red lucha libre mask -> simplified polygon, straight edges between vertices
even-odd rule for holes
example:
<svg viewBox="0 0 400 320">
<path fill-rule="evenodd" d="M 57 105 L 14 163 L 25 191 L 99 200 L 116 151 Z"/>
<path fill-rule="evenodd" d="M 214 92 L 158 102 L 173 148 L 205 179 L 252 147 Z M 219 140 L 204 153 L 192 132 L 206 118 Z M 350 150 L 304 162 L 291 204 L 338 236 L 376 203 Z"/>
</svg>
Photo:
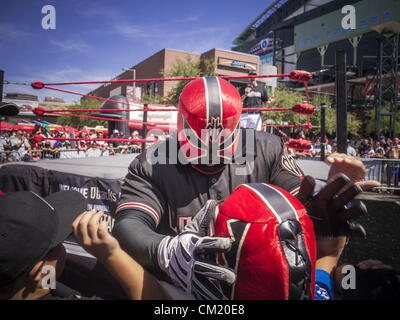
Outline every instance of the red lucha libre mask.
<svg viewBox="0 0 400 320">
<path fill-rule="evenodd" d="M 217 259 L 219 264 L 229 267 L 235 270 L 237 277 L 234 287 L 225 287 L 221 284 L 225 295 L 229 298 L 237 300 L 262 300 L 313 299 L 315 289 L 315 272 L 316 244 L 312 221 L 306 214 L 306 210 L 299 200 L 284 190 L 272 185 L 257 183 L 250 183 L 239 186 L 226 200 L 221 206 L 215 222 L 215 235 L 221 237 L 230 237 L 233 241 L 231 250 L 223 254 L 218 254 Z"/>
<path fill-rule="evenodd" d="M 180 145 L 180 149 L 188 162 L 198 164 L 210 164 L 208 163 L 218 164 L 222 163 L 223 159 L 232 160 L 238 143 L 239 137 L 240 118 L 242 111 L 242 104 L 240 95 L 235 87 L 225 80 L 215 77 L 204 77 L 192 81 L 184 87 L 179 100 L 179 109 L 177 126 L 178 128 L 178 138 Z"/>
</svg>

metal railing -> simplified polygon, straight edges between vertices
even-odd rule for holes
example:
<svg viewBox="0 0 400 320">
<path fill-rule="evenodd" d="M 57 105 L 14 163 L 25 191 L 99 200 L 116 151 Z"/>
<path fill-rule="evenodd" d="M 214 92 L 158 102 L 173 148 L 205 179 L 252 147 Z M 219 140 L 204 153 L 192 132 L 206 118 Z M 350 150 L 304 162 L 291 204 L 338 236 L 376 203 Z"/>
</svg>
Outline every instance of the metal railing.
<svg viewBox="0 0 400 320">
<path fill-rule="evenodd" d="M 134 148 L 128 146 L 128 148 L 124 149 L 116 147 L 110 148 L 104 151 L 100 149 L 87 150 L 71 149 L 61 149 L 56 152 L 49 151 L 40 149 L 36 149 L 30 150 L 33 156 L 31 160 L 27 152 L 22 156 L 15 150 L 6 151 L 0 150 L 0 163 L 4 163 L 8 162 L 7 158 L 11 158 L 13 162 L 46 159 L 73 159 L 77 158 L 98 157 L 111 156 L 119 154 L 128 154 L 141 153 L 141 148 Z"/>
<path fill-rule="evenodd" d="M 356 158 L 363 163 L 366 168 L 366 175 L 365 180 L 373 180 L 381 182 L 381 186 L 373 189 L 380 190 L 400 190 L 399 182 L 400 172 L 400 159 L 374 158 Z M 302 157 L 298 160 L 321 161 L 319 157 Z"/>
</svg>

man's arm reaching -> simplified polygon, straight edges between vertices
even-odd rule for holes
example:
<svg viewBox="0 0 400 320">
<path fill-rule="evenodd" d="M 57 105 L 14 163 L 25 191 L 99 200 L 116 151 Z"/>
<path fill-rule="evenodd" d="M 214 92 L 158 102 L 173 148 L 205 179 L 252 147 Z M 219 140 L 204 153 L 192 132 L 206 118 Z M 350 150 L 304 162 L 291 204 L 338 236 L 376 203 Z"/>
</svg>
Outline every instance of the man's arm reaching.
<svg viewBox="0 0 400 320">
<path fill-rule="evenodd" d="M 117 215 L 114 227 L 112 233 L 118 240 L 122 248 L 144 267 L 154 274 L 161 275 L 165 274 L 159 269 L 157 262 L 157 248 L 160 242 L 165 236 L 156 232 L 154 220 L 146 213 L 136 210 L 125 210 Z"/>
<path fill-rule="evenodd" d="M 104 212 L 86 211 L 76 218 L 73 224 L 74 233 L 77 240 L 85 249 L 96 257 L 109 271 L 112 275 L 122 286 L 130 299 L 168 299 L 169 297 L 164 291 L 157 280 L 121 248 L 117 240 L 108 231 L 108 224 L 106 220 L 101 221 Z"/>
</svg>

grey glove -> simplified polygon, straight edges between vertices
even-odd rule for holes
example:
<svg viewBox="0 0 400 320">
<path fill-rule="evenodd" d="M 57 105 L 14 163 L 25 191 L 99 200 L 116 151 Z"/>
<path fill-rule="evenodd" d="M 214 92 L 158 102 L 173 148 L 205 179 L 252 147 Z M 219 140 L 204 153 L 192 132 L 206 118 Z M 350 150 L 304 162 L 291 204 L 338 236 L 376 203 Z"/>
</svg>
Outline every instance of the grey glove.
<svg viewBox="0 0 400 320">
<path fill-rule="evenodd" d="M 208 236 L 210 226 L 212 227 L 217 207 L 217 202 L 210 199 L 198 214 L 188 223 L 180 234 L 174 237 L 168 236 L 162 239 L 158 247 L 158 263 L 160 267 L 170 278 L 177 286 L 194 295 L 196 299 L 217 300 L 227 299 L 223 294 L 220 288 L 218 281 L 225 281 L 229 286 L 235 282 L 236 276 L 233 270 L 216 264 L 215 254 L 218 252 L 226 252 L 230 250 L 232 241 L 228 238 L 212 237 Z"/>
</svg>

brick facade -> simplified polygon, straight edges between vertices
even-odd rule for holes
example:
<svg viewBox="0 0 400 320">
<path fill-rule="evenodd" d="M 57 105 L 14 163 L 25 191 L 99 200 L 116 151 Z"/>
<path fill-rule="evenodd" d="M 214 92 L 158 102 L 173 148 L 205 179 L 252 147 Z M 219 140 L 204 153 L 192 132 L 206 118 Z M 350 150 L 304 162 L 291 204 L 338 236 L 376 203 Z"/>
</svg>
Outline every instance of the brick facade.
<svg viewBox="0 0 400 320">
<path fill-rule="evenodd" d="M 227 75 L 236 76 L 247 75 L 250 70 L 254 68 L 259 72 L 260 66 L 260 59 L 258 56 L 249 54 L 215 48 L 201 54 L 199 54 L 165 48 L 156 53 L 138 64 L 129 69 L 136 69 L 136 79 L 140 79 L 163 78 L 162 70 L 168 71 L 177 60 L 185 61 L 189 58 L 194 61 L 209 59 L 215 62 L 215 71 L 217 75 Z M 117 83 L 107 84 L 107 83 L 88 93 L 92 95 L 109 98 L 112 93 L 127 95 L 126 87 L 134 85 L 131 83 Z M 155 83 L 143 82 L 136 82 L 136 87 L 140 87 L 149 92 L 163 96 L 167 96 L 169 91 L 177 84 L 173 81 L 160 81 Z M 133 71 L 126 71 L 114 78 L 117 79 L 133 79 Z M 244 80 L 235 80 L 235 85 L 239 86 L 241 82 L 247 82 Z"/>
</svg>

